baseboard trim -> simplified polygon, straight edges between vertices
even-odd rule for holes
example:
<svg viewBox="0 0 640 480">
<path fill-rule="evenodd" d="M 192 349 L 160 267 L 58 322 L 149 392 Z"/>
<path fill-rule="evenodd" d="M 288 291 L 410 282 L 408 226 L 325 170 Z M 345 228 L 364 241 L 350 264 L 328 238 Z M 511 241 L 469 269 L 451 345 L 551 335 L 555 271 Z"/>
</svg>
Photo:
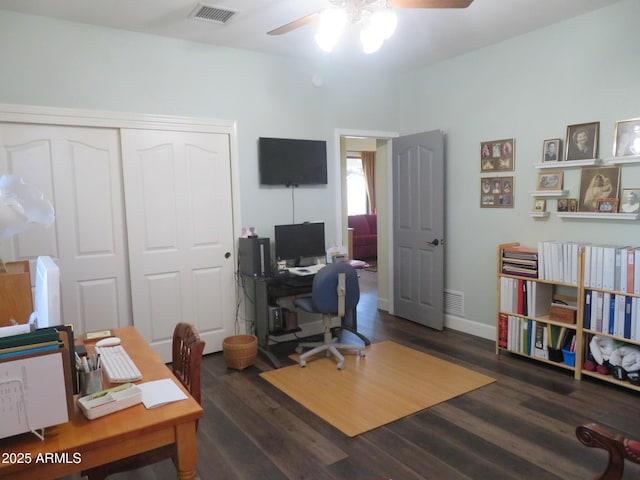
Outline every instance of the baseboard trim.
<svg viewBox="0 0 640 480">
<path fill-rule="evenodd" d="M 496 333 L 495 326 L 491 326 L 483 323 L 450 315 L 444 315 L 444 327 L 483 338 L 490 340 L 496 340 Z"/>
</svg>

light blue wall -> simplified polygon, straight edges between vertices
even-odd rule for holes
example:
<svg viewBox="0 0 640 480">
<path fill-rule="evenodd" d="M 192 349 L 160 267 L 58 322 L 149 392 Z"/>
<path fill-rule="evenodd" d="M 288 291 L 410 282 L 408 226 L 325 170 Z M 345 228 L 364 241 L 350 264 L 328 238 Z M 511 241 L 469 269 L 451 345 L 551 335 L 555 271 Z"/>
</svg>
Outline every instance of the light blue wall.
<svg viewBox="0 0 640 480">
<path fill-rule="evenodd" d="M 329 240 L 335 235 L 336 202 L 340 191 L 336 179 L 339 152 L 333 151 L 334 128 L 412 133 L 442 128 L 447 133 L 446 288 L 464 292 L 467 319 L 490 327 L 495 321 L 495 244 L 511 241 L 532 244 L 539 239 L 582 240 L 640 245 L 640 225 L 634 223 L 556 219 L 534 220 L 528 216 L 538 171 L 531 165 L 540 161 L 543 139 L 565 137 L 567 124 L 601 121 L 601 157 L 610 154 L 616 120 L 640 117 L 640 51 L 637 46 L 637 21 L 640 17 L 640 1 L 626 0 L 612 6 L 400 77 L 380 74 L 372 75 L 330 63 L 318 64 L 16 14 L 0 11 L 0 103 L 9 103 L 218 118 L 237 121 L 242 224 L 256 226 L 260 235 L 271 236 L 273 224 L 320 219 L 327 221 Z M 289 190 L 258 187 L 257 137 L 270 136 L 327 139 L 330 161 L 328 187 L 295 190 L 295 220 Z M 516 138 L 515 205 L 513 209 L 479 209 L 479 146 L 481 141 Z M 621 187 L 640 187 L 640 166 L 624 166 Z M 566 170 L 565 186 L 578 197 L 579 170 Z M 310 77 L 319 72 L 325 80 L 324 88 L 313 88 Z"/>
<path fill-rule="evenodd" d="M 389 77 L 351 70 L 342 65 L 289 60 L 273 56 L 43 18 L 0 11 L 0 103 L 51 106 L 113 111 L 216 118 L 236 121 L 240 167 L 241 225 L 256 227 L 260 235 L 272 237 L 273 224 L 315 220 L 326 221 L 328 242 L 335 243 L 337 202 L 340 190 L 337 182 L 339 153 L 334 151 L 334 129 L 339 128 L 390 130 L 395 123 L 395 88 Z M 320 139 L 328 142 L 330 184 L 325 187 L 296 188 L 294 219 L 291 190 L 283 188 L 260 188 L 258 178 L 257 139 L 262 136 Z M 325 80 L 322 88 L 312 87 L 311 80 L 316 72 Z"/>
<path fill-rule="evenodd" d="M 514 241 L 534 246 L 537 240 L 573 240 L 640 245 L 640 227 L 637 222 L 559 219 L 552 214 L 549 219 L 532 219 L 528 214 L 532 207 L 538 171 L 532 165 L 541 161 L 543 139 L 565 138 L 567 125 L 600 121 L 600 157 L 612 157 L 615 121 L 640 117 L 640 51 L 638 47 L 637 23 L 640 18 L 640 1 L 628 0 L 614 5 L 409 74 L 402 80 L 399 110 L 402 114 L 398 129 L 402 134 L 442 128 L 447 135 L 446 200 L 446 288 L 464 293 L 466 318 L 489 325 L 494 325 L 496 292 L 495 278 L 496 244 Z M 513 209 L 480 208 L 480 142 L 515 137 L 515 205 Z M 640 188 L 640 165 L 622 167 L 621 188 Z M 579 169 L 565 170 L 565 186 L 573 197 L 579 197 Z M 556 200 L 547 200 L 547 210 L 556 210 Z"/>
</svg>

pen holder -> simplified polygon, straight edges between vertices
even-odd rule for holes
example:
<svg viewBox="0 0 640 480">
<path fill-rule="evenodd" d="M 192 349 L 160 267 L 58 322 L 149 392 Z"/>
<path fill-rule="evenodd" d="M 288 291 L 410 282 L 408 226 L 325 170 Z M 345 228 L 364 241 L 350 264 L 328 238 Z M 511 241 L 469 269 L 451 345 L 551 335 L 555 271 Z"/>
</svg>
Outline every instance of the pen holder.
<svg viewBox="0 0 640 480">
<path fill-rule="evenodd" d="M 78 371 L 80 390 L 80 396 L 84 396 L 92 394 L 103 390 L 102 375 L 102 368 L 97 369 L 88 371 Z"/>
</svg>

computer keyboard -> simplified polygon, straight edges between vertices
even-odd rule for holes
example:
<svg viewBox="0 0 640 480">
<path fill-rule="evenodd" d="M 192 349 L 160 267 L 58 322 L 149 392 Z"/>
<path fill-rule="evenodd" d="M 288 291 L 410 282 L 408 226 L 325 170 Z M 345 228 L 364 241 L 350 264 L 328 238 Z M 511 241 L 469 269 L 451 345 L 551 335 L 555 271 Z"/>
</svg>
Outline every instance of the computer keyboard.
<svg viewBox="0 0 640 480">
<path fill-rule="evenodd" d="M 102 347 L 96 346 L 95 349 L 96 353 L 100 354 L 100 362 L 106 374 L 108 380 L 112 383 L 126 383 L 142 379 L 142 375 L 138 368 L 121 345 L 107 346 Z"/>
<path fill-rule="evenodd" d="M 316 274 L 319 270 L 326 266 L 325 264 L 315 264 L 310 266 L 300 267 L 291 267 L 288 269 L 289 273 L 295 275 L 300 276 L 304 276 Z"/>
</svg>

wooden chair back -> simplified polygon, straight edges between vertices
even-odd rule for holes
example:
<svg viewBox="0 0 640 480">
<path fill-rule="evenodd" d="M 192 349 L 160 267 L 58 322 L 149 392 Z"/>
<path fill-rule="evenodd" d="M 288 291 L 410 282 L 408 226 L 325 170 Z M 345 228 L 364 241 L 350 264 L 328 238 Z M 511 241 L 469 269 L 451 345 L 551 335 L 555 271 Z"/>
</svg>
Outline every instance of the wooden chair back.
<svg viewBox="0 0 640 480">
<path fill-rule="evenodd" d="M 172 368 L 173 373 L 176 377 L 190 393 L 198 403 L 201 403 L 201 366 L 205 342 L 201 340 L 197 331 L 193 325 L 182 322 L 176 325 L 173 335 Z"/>
<path fill-rule="evenodd" d="M 198 403 L 201 403 L 201 365 L 205 342 L 201 340 L 197 331 L 193 325 L 181 321 L 174 327 L 172 350 L 172 371 L 176 377 L 190 393 Z M 90 480 L 103 480 L 108 476 L 113 474 L 132 470 L 156 463 L 168 458 L 175 458 L 175 445 L 166 445 L 156 449 L 83 471 L 82 474 Z"/>
</svg>

